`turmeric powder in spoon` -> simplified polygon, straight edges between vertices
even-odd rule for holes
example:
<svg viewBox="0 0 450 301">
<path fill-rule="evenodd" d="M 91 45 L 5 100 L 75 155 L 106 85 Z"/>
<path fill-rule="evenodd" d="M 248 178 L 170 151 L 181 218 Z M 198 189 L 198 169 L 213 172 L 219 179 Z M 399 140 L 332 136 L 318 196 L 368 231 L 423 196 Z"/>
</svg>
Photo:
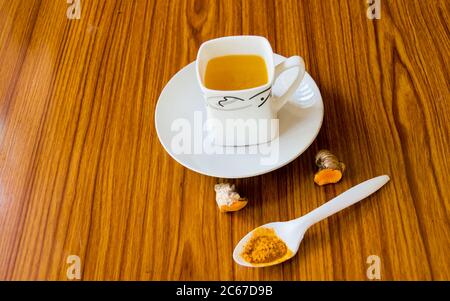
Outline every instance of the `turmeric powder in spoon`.
<svg viewBox="0 0 450 301">
<path fill-rule="evenodd" d="M 243 259 L 252 264 L 256 265 L 261 264 L 274 263 L 278 262 L 287 256 L 290 256 L 291 252 L 283 241 L 278 237 L 273 229 L 261 227 L 254 230 L 250 239 L 244 247 L 243 251 L 241 255 Z"/>
</svg>

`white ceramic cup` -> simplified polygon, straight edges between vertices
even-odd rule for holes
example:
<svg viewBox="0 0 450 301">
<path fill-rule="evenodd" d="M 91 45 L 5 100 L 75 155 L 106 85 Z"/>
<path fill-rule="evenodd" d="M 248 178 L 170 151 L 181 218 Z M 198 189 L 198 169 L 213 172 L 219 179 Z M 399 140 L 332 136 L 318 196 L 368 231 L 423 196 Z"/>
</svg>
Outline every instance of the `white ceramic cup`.
<svg viewBox="0 0 450 301">
<path fill-rule="evenodd" d="M 207 117 L 209 124 L 208 128 L 214 144 L 228 146 L 238 146 L 251 145 L 269 142 L 278 136 L 278 124 L 277 113 L 284 106 L 300 85 L 305 73 L 305 67 L 303 59 L 299 56 L 293 56 L 275 66 L 273 59 L 273 52 L 270 44 L 266 38 L 258 36 L 230 36 L 207 41 L 202 44 L 198 52 L 196 63 L 197 78 L 205 99 L 207 108 Z M 204 84 L 204 79 L 207 63 L 213 58 L 227 55 L 258 55 L 264 59 L 268 74 L 268 82 L 264 85 L 249 89 L 228 91 L 224 91 L 208 89 Z M 272 96 L 272 87 L 281 73 L 292 68 L 297 68 L 297 73 L 292 83 L 280 97 Z"/>
</svg>

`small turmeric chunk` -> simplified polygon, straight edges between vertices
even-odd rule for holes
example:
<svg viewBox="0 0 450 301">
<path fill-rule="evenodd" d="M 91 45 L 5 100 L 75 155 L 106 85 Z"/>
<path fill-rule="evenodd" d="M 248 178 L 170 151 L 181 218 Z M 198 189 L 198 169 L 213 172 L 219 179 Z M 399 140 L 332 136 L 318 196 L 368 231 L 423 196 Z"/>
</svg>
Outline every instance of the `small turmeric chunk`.
<svg viewBox="0 0 450 301">
<path fill-rule="evenodd" d="M 235 202 L 230 205 L 223 205 L 219 208 L 221 212 L 228 212 L 237 211 L 243 208 L 247 205 L 248 201 L 244 199 L 245 200 L 240 200 Z"/>
<path fill-rule="evenodd" d="M 320 150 L 317 154 L 315 158 L 315 162 L 319 169 L 317 173 L 315 174 L 314 178 L 314 182 L 320 186 L 332 183 L 336 183 L 340 181 L 343 175 L 345 168 L 345 164 L 339 161 L 337 157 L 328 150 Z"/>
<path fill-rule="evenodd" d="M 339 182 L 342 177 L 342 173 L 340 170 L 326 169 L 322 169 L 315 174 L 314 179 L 315 183 L 321 186 L 326 184 L 335 183 Z"/>
<path fill-rule="evenodd" d="M 241 198 L 239 194 L 235 190 L 235 184 L 231 185 L 227 183 L 215 184 L 216 197 L 216 201 L 221 212 L 228 212 L 237 211 L 245 207 L 248 202 L 246 198 Z"/>
</svg>

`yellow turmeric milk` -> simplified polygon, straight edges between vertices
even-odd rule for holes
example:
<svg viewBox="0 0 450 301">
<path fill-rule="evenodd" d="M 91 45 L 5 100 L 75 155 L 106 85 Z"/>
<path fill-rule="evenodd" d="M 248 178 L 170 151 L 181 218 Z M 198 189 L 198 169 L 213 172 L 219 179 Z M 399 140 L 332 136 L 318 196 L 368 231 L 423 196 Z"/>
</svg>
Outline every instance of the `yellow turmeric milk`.
<svg viewBox="0 0 450 301">
<path fill-rule="evenodd" d="M 254 230 L 252 236 L 244 247 L 243 251 L 241 255 L 243 259 L 252 264 L 265 264 L 269 263 L 280 262 L 291 255 L 291 252 L 283 241 L 278 237 L 273 229 L 261 227 Z"/>
<path fill-rule="evenodd" d="M 219 90 L 239 90 L 257 87 L 266 84 L 268 81 L 268 74 L 266 64 L 263 58 L 257 55 L 227 55 L 213 58 L 207 63 L 205 74 L 205 86 L 210 89 Z"/>
</svg>

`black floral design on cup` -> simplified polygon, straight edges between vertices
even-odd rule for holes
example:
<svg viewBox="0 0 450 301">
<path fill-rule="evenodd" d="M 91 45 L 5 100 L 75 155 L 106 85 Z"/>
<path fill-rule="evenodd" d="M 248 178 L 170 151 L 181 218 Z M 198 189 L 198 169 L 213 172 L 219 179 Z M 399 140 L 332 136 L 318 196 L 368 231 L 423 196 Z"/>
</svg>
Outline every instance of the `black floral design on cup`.
<svg viewBox="0 0 450 301">
<path fill-rule="evenodd" d="M 258 108 L 263 106 L 266 102 L 272 95 L 271 87 L 257 93 L 247 99 L 245 99 L 233 96 L 219 96 L 209 97 L 208 100 L 209 105 L 216 109 L 221 110 L 233 111 L 234 110 L 241 110 L 250 107 L 250 106 L 257 105 Z M 243 105 L 238 104 L 236 105 L 237 101 Z"/>
</svg>

